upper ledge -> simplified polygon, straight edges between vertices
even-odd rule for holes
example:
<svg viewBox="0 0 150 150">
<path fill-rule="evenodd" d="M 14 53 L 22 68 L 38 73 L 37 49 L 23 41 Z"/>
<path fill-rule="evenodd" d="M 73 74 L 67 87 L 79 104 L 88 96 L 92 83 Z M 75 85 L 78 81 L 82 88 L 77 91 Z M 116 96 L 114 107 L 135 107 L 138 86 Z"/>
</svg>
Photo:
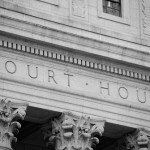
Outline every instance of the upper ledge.
<svg viewBox="0 0 150 150">
<path fill-rule="evenodd" d="M 62 31 L 68 33 L 73 34 L 87 38 L 87 37 L 91 39 L 96 40 L 103 42 L 107 42 L 111 44 L 114 44 L 119 46 L 123 46 L 128 48 L 132 48 L 138 51 L 149 52 L 150 47 L 149 49 L 150 44 L 149 40 L 145 39 L 137 38 L 136 36 L 132 36 L 125 34 L 120 33 L 106 29 L 101 28 L 95 25 L 90 24 L 87 22 L 80 21 L 66 18 L 50 14 L 48 14 L 34 10 L 30 8 L 23 7 L 10 2 L 7 2 L 3 0 L 0 1 L 1 17 L 9 17 L 12 19 L 17 19 L 21 21 L 25 21 L 27 23 L 33 23 L 37 25 L 41 26 L 41 28 L 48 28 L 50 27 L 54 29 Z"/>
<path fill-rule="evenodd" d="M 59 30 L 55 30 L 51 28 L 44 27 L 38 24 L 24 21 L 12 18 L 4 17 L 1 16 L 0 23 L 0 31 L 1 35 L 5 35 L 10 38 L 10 35 L 21 38 L 25 39 L 29 39 L 29 41 L 36 41 L 36 43 L 42 43 L 46 45 L 51 44 L 55 45 L 58 47 L 65 48 L 69 50 L 69 51 L 80 52 L 84 52 L 91 55 L 95 55 L 104 57 L 125 63 L 136 65 L 144 67 L 150 68 L 150 48 L 140 45 L 141 46 L 138 45 L 123 41 L 119 43 L 119 40 L 110 38 L 108 37 L 103 37 L 99 35 L 94 34 L 94 38 L 90 38 L 93 34 L 86 32 L 87 33 L 86 37 L 85 37 L 83 32 L 78 32 L 81 35 L 74 34 Z M 37 21 L 32 18 L 29 18 L 35 22 Z M 108 43 L 110 40 L 113 44 Z M 97 40 L 96 36 L 100 37 Z M 12 12 L 11 12 L 14 16 L 16 15 Z M 124 45 L 125 46 L 120 46 L 120 44 Z M 102 41 L 101 39 L 106 39 Z M 53 26 L 55 25 L 56 26 L 54 23 Z"/>
</svg>

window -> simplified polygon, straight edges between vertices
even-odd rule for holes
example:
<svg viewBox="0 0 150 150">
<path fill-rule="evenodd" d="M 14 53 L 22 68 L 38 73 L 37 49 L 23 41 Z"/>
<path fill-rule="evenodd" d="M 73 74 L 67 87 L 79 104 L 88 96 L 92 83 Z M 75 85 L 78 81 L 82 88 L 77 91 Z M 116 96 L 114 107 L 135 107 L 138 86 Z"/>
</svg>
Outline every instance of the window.
<svg viewBox="0 0 150 150">
<path fill-rule="evenodd" d="M 109 20 L 116 22 L 122 23 L 128 25 L 130 25 L 130 4 L 129 6 L 130 0 L 97 0 L 98 4 L 97 6 L 98 10 L 98 17 Z"/>
<path fill-rule="evenodd" d="M 103 12 L 106 13 L 117 16 L 121 17 L 121 0 L 103 0 Z"/>
</svg>

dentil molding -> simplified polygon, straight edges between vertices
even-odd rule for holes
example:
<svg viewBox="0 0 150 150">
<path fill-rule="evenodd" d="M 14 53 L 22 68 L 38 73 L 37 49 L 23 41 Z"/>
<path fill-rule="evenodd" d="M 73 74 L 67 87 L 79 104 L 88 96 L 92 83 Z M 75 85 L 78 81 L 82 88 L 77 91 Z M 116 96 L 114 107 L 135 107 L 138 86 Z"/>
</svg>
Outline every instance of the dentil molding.
<svg viewBox="0 0 150 150">
<path fill-rule="evenodd" d="M 39 49 L 37 48 L 24 45 L 18 43 L 10 42 L 4 40 L 0 40 L 0 47 L 8 48 L 17 51 L 27 53 L 34 55 L 41 56 L 50 59 L 56 60 L 62 62 L 68 63 L 79 66 L 96 70 L 118 75 L 135 79 L 140 80 L 147 82 L 150 82 L 150 76 L 146 74 L 139 72 L 134 71 L 125 69 L 120 67 L 112 66 L 114 65 L 109 65 L 102 63 L 89 61 L 75 57 L 76 56 L 70 56 L 63 54 L 58 53 L 60 52 L 53 52 L 42 49 Z"/>
</svg>

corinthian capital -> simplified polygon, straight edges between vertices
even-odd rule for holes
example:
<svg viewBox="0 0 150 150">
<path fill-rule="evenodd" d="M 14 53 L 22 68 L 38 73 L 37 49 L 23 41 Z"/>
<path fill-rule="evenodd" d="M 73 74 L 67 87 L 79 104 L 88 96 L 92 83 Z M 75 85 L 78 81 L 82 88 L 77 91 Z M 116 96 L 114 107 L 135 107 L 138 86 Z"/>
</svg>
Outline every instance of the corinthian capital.
<svg viewBox="0 0 150 150">
<path fill-rule="evenodd" d="M 3 149 L 8 149 L 8 150 L 12 149 L 11 146 L 12 141 L 16 141 L 17 139 L 18 138 L 14 137 L 14 133 L 18 133 L 19 132 L 17 128 L 20 128 L 21 126 L 19 122 L 16 121 L 19 119 L 24 119 L 25 115 L 26 115 L 25 111 L 26 111 L 27 104 L 15 103 L 14 103 L 10 101 L 6 101 L 6 99 L 2 99 L 1 101 L 0 99 L 0 150 Z"/>
<path fill-rule="evenodd" d="M 102 135 L 104 131 L 104 125 L 105 121 L 101 120 L 93 120 L 88 117 L 79 117 L 71 113 L 65 112 L 60 117 L 56 118 L 54 118 L 50 125 L 52 129 L 51 132 L 46 132 L 45 137 L 45 139 L 49 139 L 46 141 L 50 144 L 54 144 L 55 148 L 55 150 L 92 150 L 92 149 L 95 145 L 99 143 L 99 141 L 98 137 L 102 136 Z"/>
<path fill-rule="evenodd" d="M 137 129 L 136 131 L 130 134 L 125 135 L 124 137 L 119 140 L 119 142 L 117 150 L 150 150 L 150 132 L 144 129 Z"/>
</svg>

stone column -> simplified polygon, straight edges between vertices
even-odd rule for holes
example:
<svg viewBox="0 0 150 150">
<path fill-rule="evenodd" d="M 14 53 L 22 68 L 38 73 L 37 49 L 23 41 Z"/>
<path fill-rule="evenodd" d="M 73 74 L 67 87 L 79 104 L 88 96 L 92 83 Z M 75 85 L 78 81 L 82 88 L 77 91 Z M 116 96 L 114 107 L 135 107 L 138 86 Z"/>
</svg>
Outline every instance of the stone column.
<svg viewBox="0 0 150 150">
<path fill-rule="evenodd" d="M 102 136 L 102 134 L 104 131 L 104 125 L 105 121 L 101 120 L 95 120 L 91 119 L 88 117 L 79 117 L 71 113 L 65 112 L 60 116 L 56 118 L 53 119 L 50 124 L 46 127 L 45 127 L 44 131 L 46 131 L 44 135 L 45 135 L 44 138 L 46 141 L 48 146 L 53 144 L 55 150 L 91 150 L 99 143 L 99 139 L 98 138 Z M 49 127 L 49 131 L 48 129 Z"/>
<path fill-rule="evenodd" d="M 17 139 L 17 138 L 13 136 L 15 135 L 13 134 L 18 133 L 18 129 L 16 129 L 21 127 L 21 126 L 19 122 L 16 121 L 19 119 L 24 119 L 26 113 L 25 113 L 27 105 L 25 104 L 21 104 L 15 103 L 8 101 L 5 100 L 7 99 L 3 99 L 1 100 L 0 101 L 0 150 L 12 150 L 11 143 L 12 145 L 12 141 L 16 141 Z"/>
<path fill-rule="evenodd" d="M 120 150 L 150 150 L 150 131 L 148 131 L 144 129 L 137 129 L 136 131 L 130 134 L 125 135 L 122 139 L 119 140 L 119 143 L 117 148 L 115 149 Z"/>
</svg>

